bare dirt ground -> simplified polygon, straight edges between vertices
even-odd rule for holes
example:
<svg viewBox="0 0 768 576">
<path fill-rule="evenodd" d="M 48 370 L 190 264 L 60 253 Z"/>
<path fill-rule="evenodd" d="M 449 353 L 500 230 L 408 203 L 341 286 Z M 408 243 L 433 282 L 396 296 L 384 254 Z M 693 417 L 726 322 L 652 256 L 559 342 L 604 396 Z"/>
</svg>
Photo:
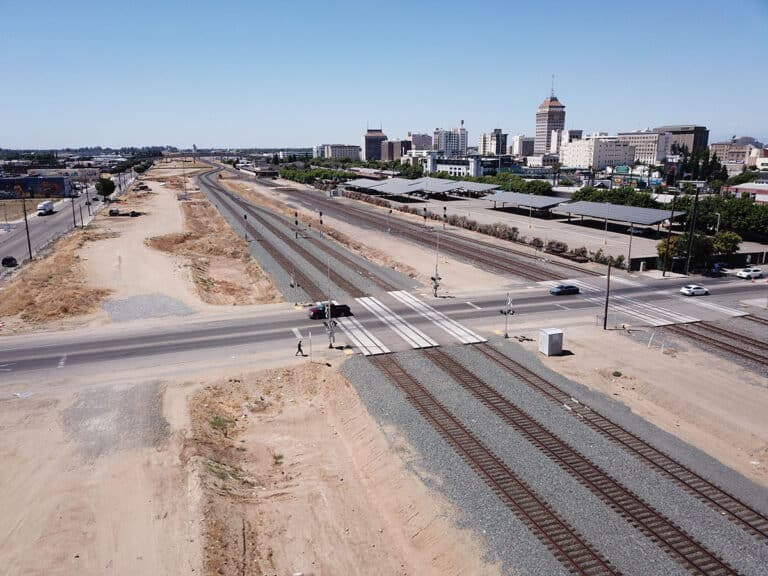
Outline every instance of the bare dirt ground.
<svg viewBox="0 0 768 576">
<path fill-rule="evenodd" d="M 411 450 L 401 441 L 395 447 L 365 411 L 354 391 L 334 370 L 315 365 L 222 379 L 204 388 L 191 402 L 193 436 L 186 455 L 197 464 L 203 488 L 205 547 L 203 555 L 205 574 L 421 574 L 499 574 L 498 568 L 483 562 L 481 546 L 470 533 L 454 526 L 455 511 L 431 492 L 402 464 Z"/>
<path fill-rule="evenodd" d="M 179 457 L 184 439 L 180 432 L 187 420 L 186 395 L 191 389 L 181 386 L 168 390 L 156 382 L 138 382 L 125 386 L 103 386 L 69 391 L 77 384 L 28 396 L 22 389 L 19 397 L 3 395 L 0 399 L 0 458 L 6 465 L 0 467 L 0 509 L 0 562 L 6 575 L 191 574 L 199 571 L 200 526 L 198 519 L 199 486 L 194 484 L 198 476 L 188 474 Z"/>
</svg>

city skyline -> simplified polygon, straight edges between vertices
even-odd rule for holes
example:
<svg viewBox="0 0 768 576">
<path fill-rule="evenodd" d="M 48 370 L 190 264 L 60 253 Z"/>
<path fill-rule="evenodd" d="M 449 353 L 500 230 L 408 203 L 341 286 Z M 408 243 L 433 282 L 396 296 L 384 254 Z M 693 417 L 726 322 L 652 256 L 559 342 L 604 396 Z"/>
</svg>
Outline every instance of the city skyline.
<svg viewBox="0 0 768 576">
<path fill-rule="evenodd" d="M 158 5 L 140 0 L 129 7 L 90 2 L 41 5 L 6 1 L 3 6 L 6 31 L 0 39 L 0 55 L 6 88 L 0 95 L 0 148 L 50 149 L 63 147 L 169 145 L 180 147 L 309 147 L 323 143 L 357 143 L 366 126 L 381 126 L 390 139 L 404 139 L 409 131 L 431 134 L 435 127 L 451 129 L 463 120 L 473 146 L 484 133 L 500 127 L 505 133 L 535 135 L 535 108 L 549 95 L 551 74 L 555 74 L 554 94 L 567 106 L 566 128 L 616 134 L 671 124 L 697 124 L 709 127 L 711 143 L 737 135 L 768 141 L 768 124 L 759 111 L 760 97 L 768 88 L 768 80 L 758 72 L 759 57 L 768 47 L 768 4 L 759 0 L 741 0 L 727 5 L 687 0 L 672 5 L 655 0 L 644 6 L 612 6 L 608 12 L 600 2 L 552 2 L 545 23 L 536 7 L 492 1 L 480 12 L 458 2 L 412 4 L 394 1 L 386 12 L 347 2 L 331 2 L 322 6 L 301 2 L 291 11 L 272 5 L 258 6 L 236 1 L 212 13 L 174 1 Z M 417 34 L 426 22 L 432 31 L 459 29 L 463 44 L 437 33 Z M 391 40 L 385 51 L 365 41 L 373 35 Z M 739 59 L 728 55 L 738 46 Z"/>
</svg>

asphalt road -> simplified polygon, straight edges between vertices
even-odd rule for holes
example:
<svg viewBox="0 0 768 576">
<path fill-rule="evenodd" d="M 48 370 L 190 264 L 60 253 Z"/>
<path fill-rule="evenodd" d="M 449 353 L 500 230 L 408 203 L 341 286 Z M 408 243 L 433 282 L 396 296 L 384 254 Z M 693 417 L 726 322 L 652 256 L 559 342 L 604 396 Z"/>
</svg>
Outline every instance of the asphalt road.
<svg viewBox="0 0 768 576">
<path fill-rule="evenodd" d="M 101 365 L 105 369 L 114 362 L 126 361 L 143 368 L 152 357 L 172 354 L 176 362 L 194 362 L 204 351 L 227 351 L 244 345 L 256 350 L 267 346 L 292 351 L 298 333 L 305 339 L 311 329 L 319 344 L 328 344 L 322 322 L 309 320 L 305 310 L 281 309 L 250 316 L 238 315 L 224 319 L 196 318 L 120 326 L 114 325 L 101 329 L 2 338 L 0 354 L 0 370 L 6 377 L 27 375 L 35 371 Z M 752 283 L 731 278 L 711 280 L 708 284 L 716 296 L 687 299 L 676 293 L 679 287 L 691 281 L 685 278 L 647 283 L 642 286 L 618 287 L 611 291 L 613 297 L 624 299 L 625 305 L 651 308 L 655 306 L 678 313 L 697 314 L 702 319 L 717 317 L 717 310 L 696 307 L 697 301 L 712 307 L 724 306 L 736 309 L 738 300 L 765 297 L 768 291 L 765 281 Z M 556 297 L 548 295 L 544 287 L 532 286 L 537 293 L 515 296 L 514 307 L 517 317 L 542 313 L 554 319 L 576 313 L 582 315 L 591 309 L 600 315 L 604 293 L 597 290 L 577 296 Z M 504 325 L 499 313 L 505 302 L 505 294 L 500 293 L 472 299 L 424 299 L 435 309 L 488 337 L 488 326 Z M 455 344 L 430 321 L 407 307 L 390 300 L 387 304 L 404 321 L 429 334 L 442 344 Z M 360 306 L 352 303 L 354 316 L 378 336 L 392 345 L 407 348 L 382 324 Z M 337 343 L 345 341 L 343 333 L 338 332 Z M 602 279 L 589 280 L 598 288 Z M 385 301 L 386 293 L 377 297 Z"/>
<path fill-rule="evenodd" d="M 88 212 L 87 199 L 91 201 L 91 213 L 95 214 L 97 210 L 101 210 L 104 204 L 96 195 L 95 189 L 92 185 L 88 190 L 88 195 L 84 190 L 80 196 L 74 198 L 74 222 L 73 220 L 72 199 L 63 199 L 55 203 L 55 213 L 46 216 L 28 215 L 29 233 L 33 256 L 54 240 L 66 233 L 74 227 L 76 222 L 77 226 L 82 225 L 81 212 L 86 225 L 92 218 Z M 0 230 L 0 257 L 13 256 L 21 264 L 29 259 L 29 251 L 23 219 L 11 224 L 11 229 L 8 233 Z M 39 199 L 28 199 L 28 205 L 36 206 Z M 0 269 L 0 279 L 11 271 L 5 269 Z M 122 190 L 116 188 L 115 196 Z"/>
</svg>

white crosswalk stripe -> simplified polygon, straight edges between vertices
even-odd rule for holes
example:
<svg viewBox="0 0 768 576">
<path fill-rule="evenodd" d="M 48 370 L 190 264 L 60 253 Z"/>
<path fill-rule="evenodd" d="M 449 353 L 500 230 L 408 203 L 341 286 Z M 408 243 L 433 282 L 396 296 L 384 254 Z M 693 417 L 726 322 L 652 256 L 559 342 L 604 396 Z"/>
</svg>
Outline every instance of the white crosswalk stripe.
<svg viewBox="0 0 768 576">
<path fill-rule="evenodd" d="M 341 329 L 349 339 L 360 351 L 363 355 L 367 356 L 383 354 L 391 352 L 375 335 L 368 330 L 354 317 L 342 317 L 337 319 L 337 323 Z"/>
<path fill-rule="evenodd" d="M 359 303 L 383 322 L 387 325 L 414 349 L 438 346 L 438 343 L 422 331 L 401 318 L 375 297 L 362 297 L 356 299 Z"/>
<path fill-rule="evenodd" d="M 611 275 L 611 282 L 615 282 L 629 286 L 636 287 L 640 287 L 644 285 L 639 282 L 625 278 L 621 276 L 617 276 Z M 603 279 L 607 278 L 607 276 L 602 276 Z"/>
<path fill-rule="evenodd" d="M 423 317 L 429 320 L 449 334 L 465 344 L 485 342 L 488 341 L 457 322 L 451 319 L 408 292 L 402 291 L 394 291 L 388 293 L 393 297 L 415 311 Z"/>
</svg>

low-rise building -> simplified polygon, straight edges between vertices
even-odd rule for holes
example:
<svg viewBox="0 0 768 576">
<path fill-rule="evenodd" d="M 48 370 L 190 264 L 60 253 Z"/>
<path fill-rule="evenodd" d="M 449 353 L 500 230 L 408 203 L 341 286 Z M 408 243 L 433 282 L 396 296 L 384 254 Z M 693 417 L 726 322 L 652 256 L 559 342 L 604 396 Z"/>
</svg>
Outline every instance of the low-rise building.
<svg viewBox="0 0 768 576">
<path fill-rule="evenodd" d="M 355 145 L 337 144 L 323 144 L 313 148 L 313 157 L 328 158 L 348 158 L 352 160 L 360 160 L 360 147 Z"/>
<path fill-rule="evenodd" d="M 672 134 L 668 132 L 648 131 L 637 131 L 620 133 L 616 136 L 618 141 L 627 143 L 635 148 L 634 161 L 648 165 L 656 165 L 662 163 L 670 153 L 672 141 Z"/>
<path fill-rule="evenodd" d="M 578 140 L 561 146 L 559 161 L 562 167 L 601 170 L 610 167 L 633 164 L 635 151 L 633 146 L 626 142 L 619 142 L 617 138 L 598 134 L 594 134 L 583 140 Z"/>
</svg>

